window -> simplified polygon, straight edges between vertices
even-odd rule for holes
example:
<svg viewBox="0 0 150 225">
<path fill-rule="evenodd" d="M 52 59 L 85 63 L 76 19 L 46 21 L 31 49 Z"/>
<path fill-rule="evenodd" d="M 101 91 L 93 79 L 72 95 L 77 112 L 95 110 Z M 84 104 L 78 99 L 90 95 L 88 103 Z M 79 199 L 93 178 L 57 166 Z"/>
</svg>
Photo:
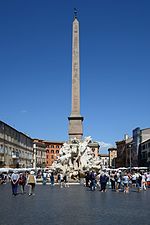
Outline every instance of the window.
<svg viewBox="0 0 150 225">
<path fill-rule="evenodd" d="M 143 152 L 142 154 L 142 158 L 145 159 L 146 159 L 147 154 L 146 153 L 148 152 Z"/>
<path fill-rule="evenodd" d="M 4 151 L 3 145 L 1 143 L 0 148 L 0 152 L 3 153 Z"/>
<path fill-rule="evenodd" d="M 47 158 L 48 160 L 48 156 L 47 154 Z"/>
<path fill-rule="evenodd" d="M 46 153 L 49 153 L 49 150 L 46 150 Z"/>
<path fill-rule="evenodd" d="M 7 140 L 7 134 L 5 134 L 5 140 Z"/>
<path fill-rule="evenodd" d="M 6 155 L 8 152 L 8 148 L 9 147 L 5 146 L 5 151 Z"/>
<path fill-rule="evenodd" d="M 54 150 L 51 150 L 51 153 L 54 153 Z"/>
<path fill-rule="evenodd" d="M 54 148 L 54 145 L 49 146 L 52 148 Z"/>
<path fill-rule="evenodd" d="M 145 152 L 145 156 L 147 160 L 147 152 Z"/>
<path fill-rule="evenodd" d="M 59 148 L 58 144 L 56 147 L 57 148 Z"/>
<path fill-rule="evenodd" d="M 59 150 L 56 150 L 56 154 L 59 154 Z"/>
<path fill-rule="evenodd" d="M 8 152 L 11 157 L 11 148 L 10 146 Z"/>
<path fill-rule="evenodd" d="M 48 165 L 48 160 L 47 163 Z"/>
<path fill-rule="evenodd" d="M 51 159 L 54 159 L 54 156 L 52 154 Z"/>
</svg>

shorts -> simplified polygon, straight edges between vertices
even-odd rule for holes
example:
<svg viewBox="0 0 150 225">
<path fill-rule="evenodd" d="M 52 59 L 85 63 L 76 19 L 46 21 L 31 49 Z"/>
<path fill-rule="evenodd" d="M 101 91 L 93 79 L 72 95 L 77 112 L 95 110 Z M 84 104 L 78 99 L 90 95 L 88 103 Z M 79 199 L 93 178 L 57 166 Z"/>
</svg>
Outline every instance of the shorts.
<svg viewBox="0 0 150 225">
<path fill-rule="evenodd" d="M 124 187 L 128 187 L 128 183 L 124 183 Z"/>
<path fill-rule="evenodd" d="M 132 180 L 132 184 L 136 184 L 136 180 Z"/>
</svg>

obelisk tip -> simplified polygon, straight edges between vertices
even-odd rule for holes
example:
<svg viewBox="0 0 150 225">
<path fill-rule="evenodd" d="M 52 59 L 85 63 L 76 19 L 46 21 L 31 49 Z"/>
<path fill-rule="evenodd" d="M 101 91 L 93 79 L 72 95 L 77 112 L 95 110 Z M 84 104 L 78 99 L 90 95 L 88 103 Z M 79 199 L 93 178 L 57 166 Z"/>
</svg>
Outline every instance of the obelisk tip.
<svg viewBox="0 0 150 225">
<path fill-rule="evenodd" d="M 77 10 L 78 9 L 74 8 L 74 19 L 78 18 L 77 17 Z"/>
</svg>

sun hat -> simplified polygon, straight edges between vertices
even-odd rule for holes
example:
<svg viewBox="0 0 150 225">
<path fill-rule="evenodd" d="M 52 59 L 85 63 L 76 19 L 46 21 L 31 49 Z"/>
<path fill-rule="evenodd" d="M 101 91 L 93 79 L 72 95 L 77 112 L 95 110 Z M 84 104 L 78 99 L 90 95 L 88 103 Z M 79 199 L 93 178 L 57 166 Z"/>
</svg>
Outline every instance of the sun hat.
<svg viewBox="0 0 150 225">
<path fill-rule="evenodd" d="M 30 174 L 33 175 L 36 173 L 33 171 L 31 171 Z"/>
</svg>

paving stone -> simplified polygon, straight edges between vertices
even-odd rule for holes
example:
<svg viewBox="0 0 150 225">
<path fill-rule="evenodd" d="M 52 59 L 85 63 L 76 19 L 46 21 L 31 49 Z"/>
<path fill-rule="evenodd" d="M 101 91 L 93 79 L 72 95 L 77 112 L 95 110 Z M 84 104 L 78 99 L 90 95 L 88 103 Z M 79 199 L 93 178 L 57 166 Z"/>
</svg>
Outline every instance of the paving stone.
<svg viewBox="0 0 150 225">
<path fill-rule="evenodd" d="M 94 192 L 88 191 L 90 190 L 82 186 L 73 185 L 68 188 L 61 188 L 58 186 L 51 187 L 48 185 L 45 186 L 41 185 L 36 185 L 35 196 L 28 196 L 27 192 L 25 195 L 19 194 L 16 196 L 12 196 L 11 191 L 11 187 L 10 184 L 0 185 L 0 225 L 72 225 L 150 225 L 149 218 L 150 207 L 149 203 L 150 195 L 150 190 L 144 191 L 140 193 L 134 192 L 133 191 L 128 194 L 112 192 L 110 189 L 106 193 L 102 193 L 97 190 Z"/>
</svg>

